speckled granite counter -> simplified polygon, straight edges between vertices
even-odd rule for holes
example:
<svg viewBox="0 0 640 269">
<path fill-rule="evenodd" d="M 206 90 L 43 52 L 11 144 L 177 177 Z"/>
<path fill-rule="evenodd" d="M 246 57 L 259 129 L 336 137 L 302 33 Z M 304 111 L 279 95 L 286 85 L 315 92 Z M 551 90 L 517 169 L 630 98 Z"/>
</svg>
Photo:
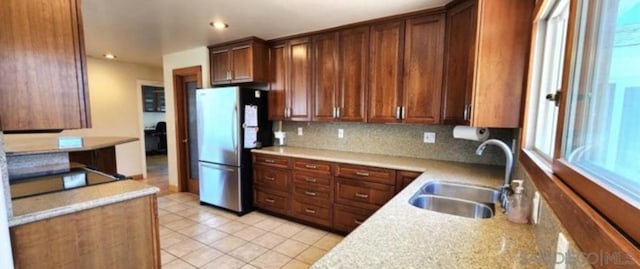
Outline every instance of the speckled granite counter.
<svg viewBox="0 0 640 269">
<path fill-rule="evenodd" d="M 12 156 L 32 154 L 50 153 L 59 152 L 67 152 L 82 151 L 98 149 L 131 142 L 139 140 L 138 138 L 132 137 L 83 137 L 83 147 L 77 148 L 58 149 L 58 142 L 57 137 L 47 137 L 27 138 L 13 139 L 6 141 L 4 148 L 7 156 Z"/>
<path fill-rule="evenodd" d="M 13 215 L 9 220 L 9 226 L 11 227 L 50 218 L 119 202 L 157 193 L 159 189 L 155 187 L 131 180 L 124 180 L 115 182 L 85 187 L 31 197 L 13 200 Z"/>
<path fill-rule="evenodd" d="M 500 186 L 504 170 L 500 167 L 379 155 L 288 147 L 271 147 L 252 151 L 261 153 L 321 160 L 423 172 L 421 176 L 381 208 L 315 264 L 311 268 L 543 268 L 535 243 L 531 225 L 519 225 L 508 222 L 505 215 L 498 211 L 493 218 L 478 220 L 440 213 L 413 207 L 407 201 L 425 182 L 439 180 L 480 184 L 490 186 Z"/>
</svg>

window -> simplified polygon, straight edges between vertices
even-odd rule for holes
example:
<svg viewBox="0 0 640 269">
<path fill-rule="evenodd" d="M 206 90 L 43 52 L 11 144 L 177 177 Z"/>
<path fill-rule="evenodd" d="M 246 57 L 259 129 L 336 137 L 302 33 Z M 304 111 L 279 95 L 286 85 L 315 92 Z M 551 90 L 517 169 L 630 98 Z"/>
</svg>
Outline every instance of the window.
<svg viewBox="0 0 640 269">
<path fill-rule="evenodd" d="M 581 23 L 577 44 L 578 62 L 573 81 L 570 86 L 567 106 L 566 123 L 563 139 L 563 157 L 571 165 L 580 169 L 599 185 L 640 209 L 640 136 L 640 73 L 638 69 L 640 65 L 640 1 L 636 0 L 613 1 L 585 1 L 586 20 Z"/>
<path fill-rule="evenodd" d="M 553 156 L 558 110 L 556 103 L 551 100 L 558 90 L 560 91 L 563 67 L 569 10 L 568 0 L 558 0 L 546 5 L 540 20 L 537 21 L 537 44 L 534 54 L 534 65 L 532 89 L 530 93 L 530 126 L 532 135 L 527 140 L 528 148 L 533 150 L 550 164 Z"/>
</svg>

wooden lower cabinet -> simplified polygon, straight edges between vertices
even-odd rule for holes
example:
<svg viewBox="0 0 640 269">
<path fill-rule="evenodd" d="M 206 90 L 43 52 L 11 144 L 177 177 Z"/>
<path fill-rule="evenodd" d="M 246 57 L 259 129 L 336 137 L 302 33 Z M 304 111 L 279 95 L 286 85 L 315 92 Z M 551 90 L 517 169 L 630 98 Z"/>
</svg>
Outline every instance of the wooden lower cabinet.
<svg viewBox="0 0 640 269">
<path fill-rule="evenodd" d="M 156 268 L 161 268 L 160 255 L 159 230 L 157 212 L 157 201 L 155 195 L 151 195 L 48 219 L 17 226 L 10 228 L 14 262 L 15 268 Z"/>
<path fill-rule="evenodd" d="M 421 173 L 408 171 L 397 171 L 396 182 L 396 193 L 398 193 L 404 189 L 406 187 L 418 177 L 419 177 Z"/>
<path fill-rule="evenodd" d="M 315 203 L 304 200 L 294 196 L 292 200 L 292 204 L 291 211 L 293 217 L 297 218 L 321 225 L 326 227 L 330 227 L 332 223 L 332 202 L 320 203 Z"/>
<path fill-rule="evenodd" d="M 335 204 L 333 214 L 333 228 L 340 231 L 345 232 L 350 232 L 356 228 L 361 224 L 371 215 L 377 210 L 373 209 L 365 209 L 337 204 Z"/>
<path fill-rule="evenodd" d="M 344 179 L 342 178 L 338 178 L 336 184 L 336 195 L 335 202 L 357 206 L 361 208 L 371 209 L 375 209 L 383 205 L 395 195 L 395 186 L 370 182 Z"/>
<path fill-rule="evenodd" d="M 116 150 L 115 146 L 86 151 L 69 152 L 69 160 L 72 162 L 76 162 L 87 166 L 98 171 L 111 175 L 117 174 Z"/>
<path fill-rule="evenodd" d="M 254 204 L 256 207 L 282 214 L 287 214 L 289 210 L 289 199 L 286 193 L 281 193 L 254 188 Z"/>
</svg>

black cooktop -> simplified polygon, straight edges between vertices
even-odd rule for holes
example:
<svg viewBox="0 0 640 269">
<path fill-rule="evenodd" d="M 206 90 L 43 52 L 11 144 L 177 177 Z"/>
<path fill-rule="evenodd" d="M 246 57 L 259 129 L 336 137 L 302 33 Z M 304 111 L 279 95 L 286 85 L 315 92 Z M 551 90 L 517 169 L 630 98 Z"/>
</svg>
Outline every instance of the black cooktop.
<svg viewBox="0 0 640 269">
<path fill-rule="evenodd" d="M 107 183 L 117 181 L 118 179 L 103 173 L 84 168 L 73 168 L 67 172 L 31 178 L 10 181 L 11 198 L 16 199 L 34 196 L 49 193 L 57 192 L 72 189 Z"/>
</svg>

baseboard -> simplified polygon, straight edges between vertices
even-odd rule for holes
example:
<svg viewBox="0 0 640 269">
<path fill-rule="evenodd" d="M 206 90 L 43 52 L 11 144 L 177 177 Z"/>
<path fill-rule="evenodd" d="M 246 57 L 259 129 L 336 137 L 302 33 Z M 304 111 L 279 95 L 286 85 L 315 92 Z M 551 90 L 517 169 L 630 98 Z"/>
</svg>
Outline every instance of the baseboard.
<svg viewBox="0 0 640 269">
<path fill-rule="evenodd" d="M 179 190 L 178 186 L 169 185 L 168 188 L 169 191 L 172 192 L 179 192 Z"/>
<path fill-rule="evenodd" d="M 137 180 L 141 180 L 143 179 L 143 175 L 141 174 L 136 174 L 138 175 L 133 175 L 129 177 L 132 179 Z"/>
</svg>

